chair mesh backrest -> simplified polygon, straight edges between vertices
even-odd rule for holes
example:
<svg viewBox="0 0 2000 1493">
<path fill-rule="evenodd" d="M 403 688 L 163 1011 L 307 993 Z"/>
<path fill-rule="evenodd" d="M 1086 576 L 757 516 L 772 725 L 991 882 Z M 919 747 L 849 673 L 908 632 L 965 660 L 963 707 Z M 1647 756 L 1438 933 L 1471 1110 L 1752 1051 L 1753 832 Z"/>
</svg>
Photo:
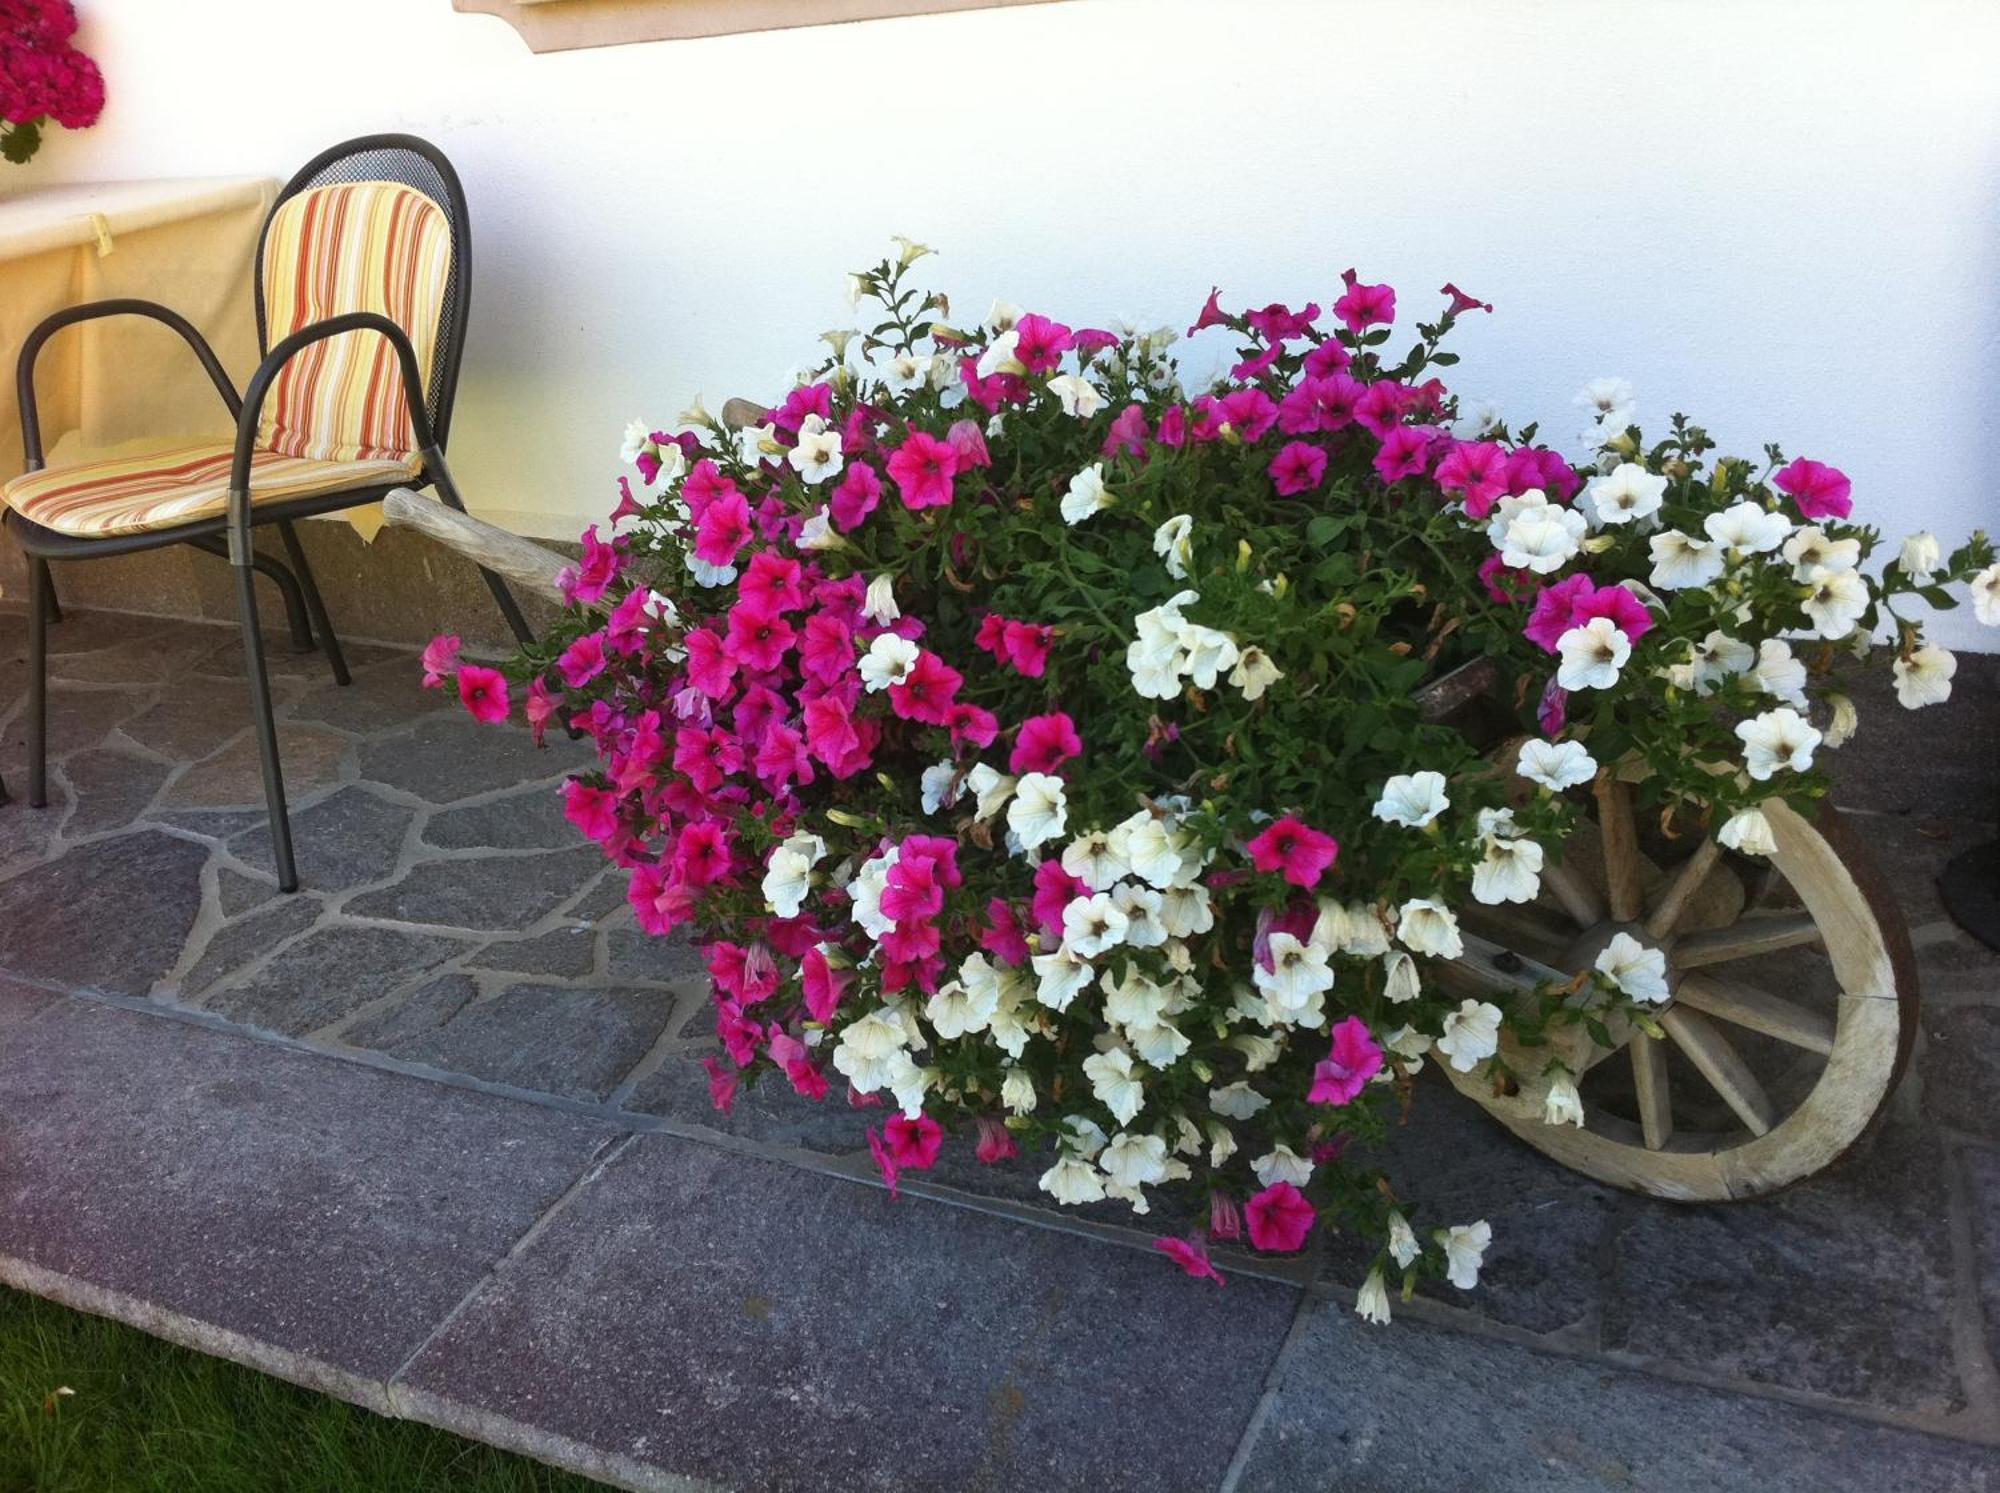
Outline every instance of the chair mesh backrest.
<svg viewBox="0 0 2000 1493">
<path fill-rule="evenodd" d="M 398 182 L 423 194 L 441 209 L 449 223 L 451 239 L 448 273 L 439 309 L 430 367 L 425 371 L 426 409 L 441 446 L 447 437 L 465 333 L 464 318 L 469 297 L 470 245 L 467 207 L 456 176 L 436 148 L 410 137 L 370 137 L 331 149 L 295 177 L 281 193 L 273 209 L 273 219 L 292 198 L 318 187 L 375 182 Z M 259 247 L 255 291 L 260 346 L 267 352 L 273 338 L 267 319 L 265 251 L 271 234 L 269 222 Z"/>
</svg>

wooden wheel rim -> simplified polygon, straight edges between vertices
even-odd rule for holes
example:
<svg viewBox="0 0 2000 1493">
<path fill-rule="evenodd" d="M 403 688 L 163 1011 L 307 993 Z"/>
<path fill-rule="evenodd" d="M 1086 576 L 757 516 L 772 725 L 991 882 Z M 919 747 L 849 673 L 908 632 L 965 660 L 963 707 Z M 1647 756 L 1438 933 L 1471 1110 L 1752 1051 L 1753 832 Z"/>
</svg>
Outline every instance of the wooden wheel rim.
<svg viewBox="0 0 2000 1493">
<path fill-rule="evenodd" d="M 1891 1094 L 1915 1037 L 1918 995 L 1906 933 L 1894 905 L 1881 891 L 1878 878 L 1830 805 L 1822 809 L 1818 826 L 1775 800 L 1763 806 L 1777 846 L 1769 861 L 1788 882 L 1819 931 L 1839 989 L 1831 1050 L 1812 1090 L 1764 1133 L 1713 1146 L 1707 1136 L 1648 1150 L 1639 1124 L 1596 1108 L 1586 1111 L 1586 1128 L 1550 1125 L 1541 1120 L 1538 1096 L 1495 1096 L 1485 1064 L 1467 1074 L 1442 1065 L 1454 1084 L 1538 1150 L 1576 1171 L 1623 1188 L 1685 1201 L 1718 1201 L 1766 1195 L 1825 1169 L 1862 1137 Z"/>
</svg>

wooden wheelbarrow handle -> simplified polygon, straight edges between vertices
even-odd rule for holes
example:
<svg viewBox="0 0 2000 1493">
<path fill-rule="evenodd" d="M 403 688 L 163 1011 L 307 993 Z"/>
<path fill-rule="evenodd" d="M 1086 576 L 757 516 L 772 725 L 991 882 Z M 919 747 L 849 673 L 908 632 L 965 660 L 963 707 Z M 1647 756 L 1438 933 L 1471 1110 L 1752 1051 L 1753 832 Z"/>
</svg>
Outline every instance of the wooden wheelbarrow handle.
<svg viewBox="0 0 2000 1493">
<path fill-rule="evenodd" d="M 390 526 L 415 529 L 480 566 L 546 599 L 558 601 L 562 598 L 556 577 L 567 561 L 560 555 L 536 543 L 405 488 L 395 488 L 382 499 L 385 519 Z"/>
</svg>

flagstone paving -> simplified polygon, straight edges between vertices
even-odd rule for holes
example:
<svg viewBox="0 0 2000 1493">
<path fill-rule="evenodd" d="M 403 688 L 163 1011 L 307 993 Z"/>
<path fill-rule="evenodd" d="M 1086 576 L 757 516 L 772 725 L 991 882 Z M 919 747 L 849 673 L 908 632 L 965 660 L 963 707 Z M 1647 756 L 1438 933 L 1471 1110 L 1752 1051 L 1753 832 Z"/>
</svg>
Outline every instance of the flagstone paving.
<svg viewBox="0 0 2000 1493">
<path fill-rule="evenodd" d="M 1263 1489 L 2000 1488 L 2000 961 L 1946 919 L 1934 878 L 1953 851 L 1992 838 L 2000 811 L 2000 659 L 1964 659 L 1951 706 L 1915 719 L 1872 688 L 1839 788 L 1913 927 L 1927 999 L 1917 1057 L 1884 1125 L 1839 1167 L 1773 1199 L 1724 1207 L 1673 1207 L 1607 1189 L 1549 1164 L 1435 1084 L 1378 1157 L 1437 1218 L 1489 1218 L 1496 1235 L 1478 1291 L 1427 1286 L 1388 1329 L 1366 1329 L 1348 1309 L 1366 1255 L 1336 1238 L 1312 1261 L 1224 1261 L 1227 1289 L 1184 1280 L 1149 1249 L 1179 1219 L 1045 1209 L 1028 1165 L 983 1169 L 955 1152 L 893 1204 L 874 1181 L 855 1114 L 765 1085 L 717 1116 L 700 1063 L 714 1045 L 693 952 L 635 929 L 617 875 L 563 823 L 555 788 L 583 751 L 469 723 L 450 699 L 420 690 L 408 651 L 354 644 L 354 686 L 334 688 L 320 659 L 272 642 L 304 890 L 276 893 L 232 629 L 90 612 L 53 628 L 51 807 L 25 807 L 20 614 L 0 610 L 0 770 L 18 801 L 0 808 L 0 1278 L 374 1406 L 496 1441 L 633 1488 Z"/>
</svg>

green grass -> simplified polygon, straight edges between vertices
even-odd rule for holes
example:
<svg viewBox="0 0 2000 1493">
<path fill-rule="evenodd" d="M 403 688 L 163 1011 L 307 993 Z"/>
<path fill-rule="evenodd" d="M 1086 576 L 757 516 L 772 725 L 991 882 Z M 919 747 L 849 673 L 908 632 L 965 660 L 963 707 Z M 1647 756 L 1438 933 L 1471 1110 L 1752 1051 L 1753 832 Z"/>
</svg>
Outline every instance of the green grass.
<svg viewBox="0 0 2000 1493">
<path fill-rule="evenodd" d="M 600 1493 L 603 1486 L 415 1423 L 388 1419 L 223 1361 L 177 1347 L 119 1324 L 67 1310 L 23 1293 L 0 1289 L 0 1493 L 381 1493 Z"/>
</svg>

